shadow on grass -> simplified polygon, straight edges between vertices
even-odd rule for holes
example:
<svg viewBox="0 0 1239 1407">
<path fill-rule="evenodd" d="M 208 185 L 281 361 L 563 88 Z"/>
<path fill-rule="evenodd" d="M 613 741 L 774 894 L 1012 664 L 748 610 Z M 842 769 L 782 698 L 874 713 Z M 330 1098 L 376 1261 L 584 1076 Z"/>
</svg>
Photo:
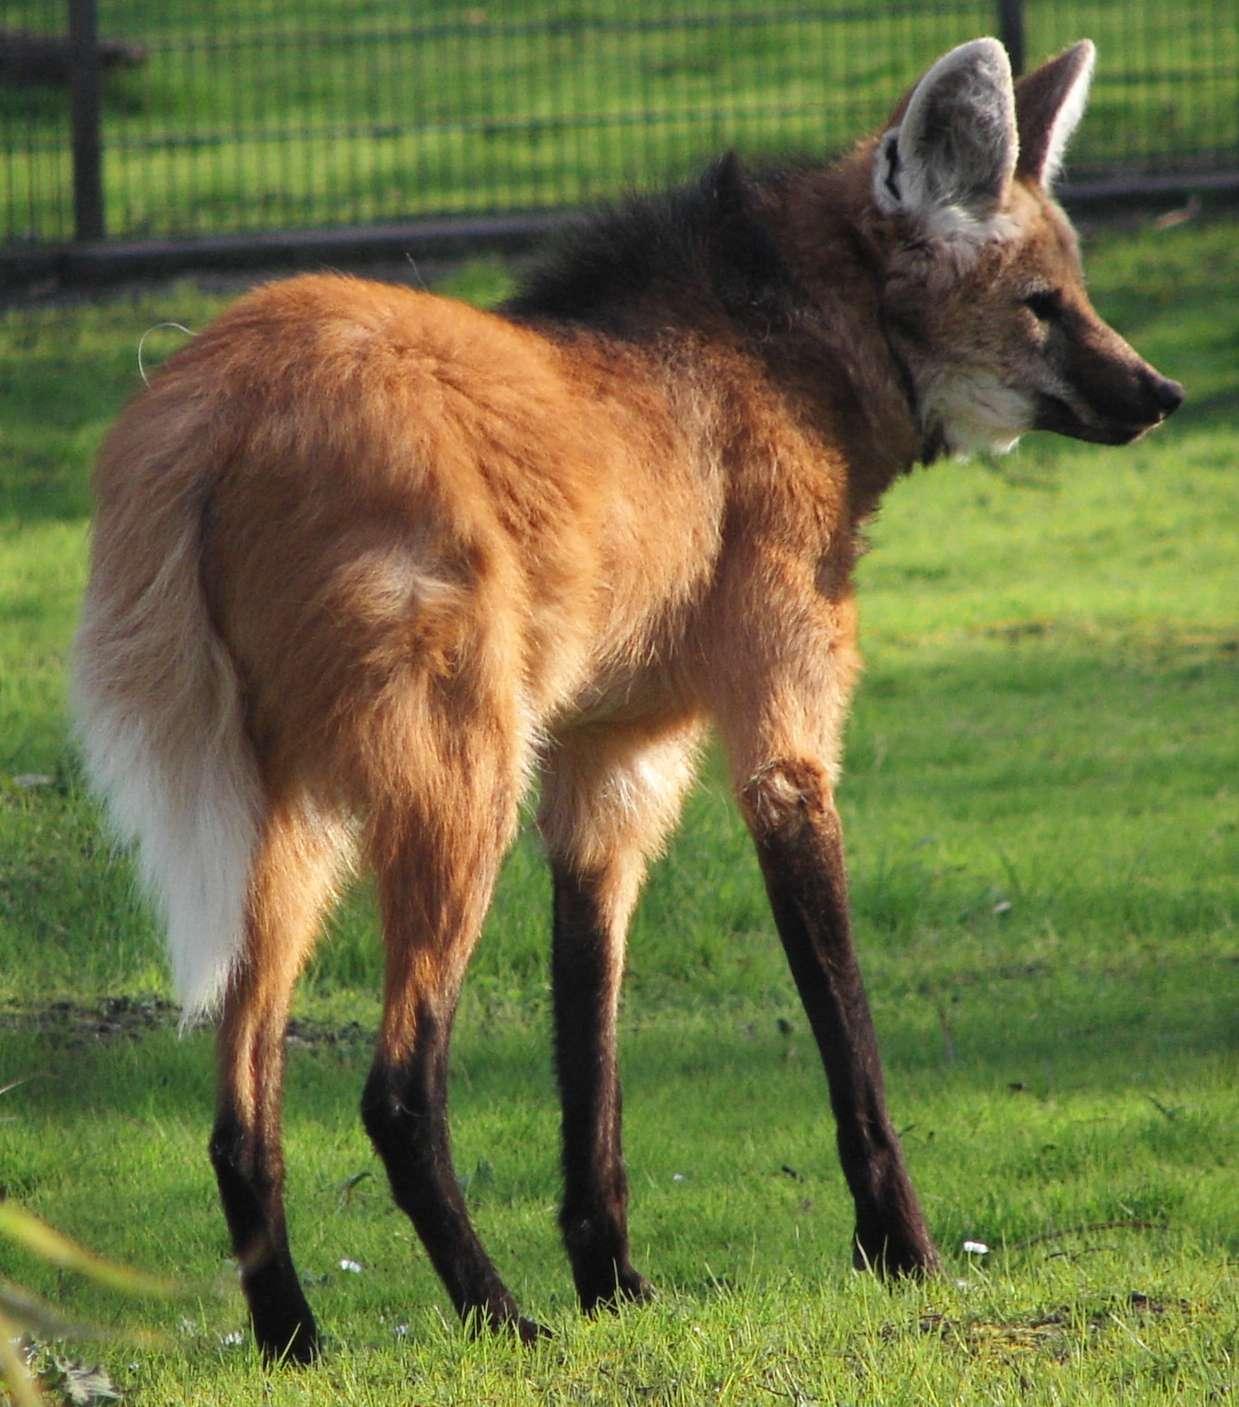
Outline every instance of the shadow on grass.
<svg viewBox="0 0 1239 1407">
<path fill-rule="evenodd" d="M 1198 1069 L 1219 1064 L 1234 1048 L 1236 1033 L 1228 988 L 1234 977 L 1233 957 L 1180 952 L 1136 958 L 1126 967 L 1091 972 L 1038 966 L 971 981 L 968 972 L 945 975 L 897 998 L 872 982 L 876 1020 L 888 1068 L 913 1083 L 946 1081 L 961 1098 L 1016 1087 L 1046 1095 L 1116 1094 L 1193 1087 Z M 212 1108 L 213 1052 L 209 1032 L 176 1038 L 170 1008 L 130 1027 L 43 1009 L 37 1021 L 7 1016 L 0 1038 L 6 1073 L 32 1075 L 24 1095 L 9 1104 L 67 1124 L 105 1112 L 129 1118 L 201 1120 L 204 1140 Z M 638 999 L 627 1002 L 621 1040 L 626 1092 L 636 1101 L 673 1085 L 685 1094 L 688 1107 L 717 1109 L 720 1121 L 746 1118 L 735 1092 L 786 1100 L 792 1087 L 815 1092 L 822 1081 L 817 1052 L 788 978 L 783 1002 L 643 1010 Z M 498 1025 L 466 1002 L 454 1053 L 454 1101 L 463 1109 L 495 1110 L 530 1101 L 554 1105 L 548 1018 L 544 1009 Z M 351 1021 L 339 1027 L 300 1024 L 290 1050 L 292 1111 L 336 1125 L 352 1121 L 372 1056 L 371 1030 Z"/>
<path fill-rule="evenodd" d="M 1234 963 L 1223 947 L 1229 929 L 1223 789 L 1233 770 L 1233 651 L 1220 632 L 1162 626 L 1127 636 L 1052 623 L 1032 633 L 971 635 L 883 651 L 857 712 L 845 790 L 859 937 L 895 1109 L 921 1177 L 938 1192 L 932 1216 L 954 1235 L 967 1212 L 1018 1202 L 1018 1210 L 991 1215 L 1014 1236 L 1037 1234 L 1051 1215 L 1073 1223 L 1121 1216 L 1120 1200 L 1150 1221 L 1217 1163 L 1218 1128 L 1194 1106 L 1219 1106 L 1222 1062 L 1234 1048 Z M 830 1264 L 844 1265 L 847 1207 L 834 1157 L 824 1078 L 774 936 L 756 865 L 715 758 L 670 861 L 656 873 L 638 929 L 623 1038 L 626 1114 L 655 1225 L 677 1171 L 691 1174 L 689 1213 L 719 1237 L 764 1238 L 774 1207 L 789 1225 L 801 1201 L 814 1200 Z M 68 1023 L 0 1028 L 0 1073 L 37 1077 L 10 1098 L 15 1123 L 0 1128 L 0 1172 L 9 1195 L 47 1197 L 38 1208 L 59 1222 L 66 1201 L 106 1208 L 116 1181 L 163 1181 L 131 1258 L 226 1256 L 205 1147 L 213 1112 L 211 1040 L 204 1033 L 177 1040 L 167 1011 L 147 1029 L 95 1032 Z M 544 879 L 532 885 L 526 857 L 509 872 L 467 990 L 455 1053 L 452 1101 L 461 1170 L 499 1167 L 471 1184 L 469 1200 L 536 1214 L 546 1257 L 554 1243 L 558 1117 L 551 1070 L 545 978 L 549 923 Z M 396 1224 L 357 1115 L 372 1043 L 345 1018 L 336 1035 L 293 1044 L 287 1120 L 295 1224 L 335 1213 L 339 1181 L 363 1167 L 374 1175 L 365 1215 L 389 1237 Z M 96 915 L 87 941 L 82 895 L 99 894 L 106 858 L 51 824 L 74 802 L 52 788 L 26 793 L 13 811 L 15 853 L 29 857 L 30 876 L 0 890 L 17 942 L 2 957 L 35 993 L 46 950 L 116 983 L 117 964 L 89 951 L 108 938 Z M 332 960 L 323 984 L 340 1010 L 363 990 L 370 1011 L 379 983 L 377 942 L 359 923 L 335 938 L 358 953 Z M 757 1175 L 768 1179 L 736 1232 L 726 1198 Z M 1001 916 L 988 886 L 1016 884 L 1015 904 Z M 192 1205 L 193 1233 L 176 1225 L 179 1205 Z M 536 936 L 526 920 L 532 905 L 542 905 Z M 89 1222 L 75 1229 L 104 1245 Z M 700 1217 L 700 1193 L 717 1199 Z"/>
<path fill-rule="evenodd" d="M 1167 639 L 1133 648 L 982 643 L 925 656 L 901 654 L 882 667 L 888 687 L 858 717 L 845 791 L 859 947 L 891 1057 L 914 1067 L 919 1047 L 940 1047 L 936 1003 L 944 999 L 978 1004 L 954 1036 L 961 1057 L 1010 1069 L 1058 1058 L 1066 1045 L 1089 1054 L 1077 1060 L 1083 1082 L 1137 1079 L 1107 1054 L 1150 1039 L 1171 1060 L 1216 1050 L 1225 1037 L 1218 1003 L 1230 972 L 1221 953 L 1234 905 L 1223 854 L 1229 824 L 1222 789 L 1232 767 L 1233 654 L 1211 639 L 1196 643 Z M 775 991 L 796 1011 L 754 859 L 715 758 L 668 861 L 655 871 L 634 938 L 630 1012 L 653 1041 L 662 1016 L 709 1012 L 744 1022 L 767 1018 Z M 34 1000 L 59 996 L 39 974 L 41 947 L 60 971 L 83 925 L 82 894 L 110 895 L 108 852 L 53 824 L 71 802 L 52 787 L 20 795 L 23 810 L 11 810 L 15 854 L 30 855 L 4 897 L 14 923 L 39 941 L 8 956 Z M 549 911 L 530 921 L 530 905 L 545 905 L 545 882 L 535 858 L 523 853 L 507 874 L 466 989 L 466 1019 L 493 1027 L 509 1012 L 517 1027 L 544 1020 Z M 41 1065 L 50 1061 L 68 1108 L 102 1097 L 110 1078 L 120 1099 L 148 1098 L 152 1087 L 126 1045 L 78 1039 L 66 1050 L 31 1031 Z M 374 997 L 380 986 L 380 947 L 363 911 L 324 951 L 323 989 Z M 100 973 L 93 991 L 117 992 L 116 962 L 89 951 L 107 938 L 95 921 L 75 969 Z M 927 697 L 952 720 L 949 727 L 920 728 Z M 209 1063 L 196 1038 L 175 1048 L 175 1062 Z M 650 1056 L 651 1070 L 671 1052 Z"/>
</svg>

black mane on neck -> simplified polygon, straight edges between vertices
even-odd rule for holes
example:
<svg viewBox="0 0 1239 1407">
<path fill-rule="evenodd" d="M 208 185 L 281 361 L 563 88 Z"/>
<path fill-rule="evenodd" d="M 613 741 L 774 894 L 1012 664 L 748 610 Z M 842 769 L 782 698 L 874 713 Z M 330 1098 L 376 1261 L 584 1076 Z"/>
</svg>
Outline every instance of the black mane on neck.
<svg viewBox="0 0 1239 1407">
<path fill-rule="evenodd" d="M 798 301 L 796 282 L 760 212 L 761 184 L 748 176 L 733 152 L 712 164 L 698 181 L 656 196 L 637 197 L 606 210 L 571 229 L 545 264 L 533 271 L 502 311 L 515 318 L 571 324 L 638 339 L 672 319 L 699 323 L 722 310 L 734 321 L 783 319 Z"/>
</svg>

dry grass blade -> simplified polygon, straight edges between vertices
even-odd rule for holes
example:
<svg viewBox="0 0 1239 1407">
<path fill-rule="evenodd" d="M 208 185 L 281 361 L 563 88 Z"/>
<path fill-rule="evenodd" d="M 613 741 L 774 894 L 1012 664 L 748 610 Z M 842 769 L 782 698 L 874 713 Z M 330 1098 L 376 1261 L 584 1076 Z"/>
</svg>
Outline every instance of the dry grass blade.
<svg viewBox="0 0 1239 1407">
<path fill-rule="evenodd" d="M 18 1328 L 0 1313 L 0 1370 L 8 1392 L 15 1407 L 44 1407 L 43 1400 L 33 1379 L 28 1371 L 17 1346 Z"/>
<path fill-rule="evenodd" d="M 169 1282 L 119 1265 L 92 1254 L 27 1212 L 9 1203 L 0 1203 L 0 1233 L 37 1256 L 61 1268 L 84 1275 L 100 1284 L 132 1294 L 164 1295 L 172 1293 L 174 1288 Z"/>
<path fill-rule="evenodd" d="M 66 1318 L 43 1300 L 11 1282 L 0 1280 L 0 1316 L 17 1327 L 17 1331 L 31 1332 L 43 1338 L 93 1338 L 103 1336 L 99 1330 Z"/>
</svg>

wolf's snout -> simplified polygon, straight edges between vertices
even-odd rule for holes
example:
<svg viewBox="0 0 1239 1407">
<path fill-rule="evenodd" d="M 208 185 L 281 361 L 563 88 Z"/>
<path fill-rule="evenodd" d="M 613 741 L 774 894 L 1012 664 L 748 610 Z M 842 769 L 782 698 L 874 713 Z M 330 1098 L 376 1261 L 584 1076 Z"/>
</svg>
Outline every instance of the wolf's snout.
<svg viewBox="0 0 1239 1407">
<path fill-rule="evenodd" d="M 1184 387 L 1177 381 L 1162 376 L 1150 367 L 1142 375 L 1143 388 L 1154 418 L 1168 416 L 1178 409 L 1185 397 Z"/>
</svg>

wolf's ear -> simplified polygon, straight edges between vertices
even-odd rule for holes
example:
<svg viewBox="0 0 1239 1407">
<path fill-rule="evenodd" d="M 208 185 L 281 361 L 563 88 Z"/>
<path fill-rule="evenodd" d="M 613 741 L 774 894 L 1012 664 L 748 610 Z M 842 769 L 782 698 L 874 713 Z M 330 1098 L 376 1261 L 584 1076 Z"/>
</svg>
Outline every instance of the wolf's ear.
<svg viewBox="0 0 1239 1407">
<path fill-rule="evenodd" d="M 992 213 L 1001 200 L 1015 168 L 1018 146 L 1011 67 L 1004 47 L 994 38 L 981 38 L 959 46 L 937 60 L 896 110 L 891 128 L 882 136 L 874 153 L 873 188 L 875 202 L 883 212 L 925 215 L 952 205 L 981 220 Z"/>
<path fill-rule="evenodd" d="M 1086 38 L 1019 80 L 1015 87 L 1019 147 L 1018 172 L 1047 187 L 1057 176 L 1064 152 L 1084 112 L 1095 61 L 1095 46 Z"/>
</svg>

